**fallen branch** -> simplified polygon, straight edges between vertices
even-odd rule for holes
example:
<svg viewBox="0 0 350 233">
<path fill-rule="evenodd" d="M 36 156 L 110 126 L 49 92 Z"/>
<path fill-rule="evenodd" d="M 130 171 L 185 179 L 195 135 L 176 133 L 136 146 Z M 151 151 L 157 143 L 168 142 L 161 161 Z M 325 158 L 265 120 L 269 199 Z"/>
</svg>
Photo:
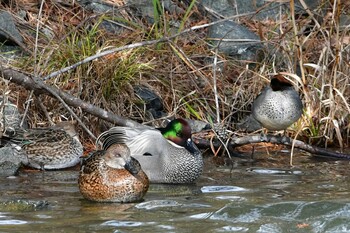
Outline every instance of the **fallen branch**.
<svg viewBox="0 0 350 233">
<path fill-rule="evenodd" d="M 84 101 L 57 88 L 52 86 L 49 86 L 42 81 L 19 72 L 12 69 L 6 68 L 7 69 L 0 70 L 2 77 L 24 87 L 29 90 L 33 90 L 36 95 L 44 94 L 52 96 L 56 98 L 58 97 L 62 99 L 67 105 L 79 108 L 83 111 L 91 114 L 97 117 L 117 125 L 134 127 L 140 124 L 133 121 L 116 115 Z M 265 135 L 251 135 L 237 138 L 232 138 L 230 142 L 227 146 L 229 150 L 230 154 L 236 154 L 233 150 L 234 147 L 252 143 L 267 142 L 292 146 L 293 139 L 285 136 Z M 321 148 L 309 145 L 299 140 L 295 140 L 295 147 L 303 150 L 318 156 L 341 159 L 350 159 L 350 155 L 331 151 Z M 212 142 L 215 148 L 219 148 L 222 144 L 217 140 L 211 142 L 205 139 L 195 138 L 196 145 L 201 148 L 210 148 Z"/>
<path fill-rule="evenodd" d="M 3 78 L 15 83 L 29 90 L 33 90 L 36 95 L 44 94 L 52 96 L 56 98 L 60 98 L 68 105 L 74 107 L 79 108 L 83 111 L 91 114 L 102 119 L 112 123 L 116 125 L 134 127 L 140 124 L 136 122 L 116 115 L 112 113 L 106 111 L 96 106 L 86 102 L 70 94 L 60 90 L 54 86 L 50 86 L 46 84 L 42 81 L 36 78 L 28 76 L 20 72 L 8 68 L 2 69 L 0 67 L 0 72 Z"/>
<path fill-rule="evenodd" d="M 253 135 L 245 136 L 237 138 L 232 138 L 229 144 L 227 146 L 231 152 L 235 147 L 253 143 L 268 142 L 276 144 L 280 144 L 288 146 L 292 146 L 293 140 L 292 138 L 284 136 L 280 136 L 272 135 L 266 134 L 268 135 Z M 295 148 L 297 148 L 305 151 L 315 155 L 329 158 L 344 159 L 350 159 L 350 154 L 346 154 L 328 150 L 314 146 L 310 145 L 299 140 L 295 140 Z M 194 138 L 196 143 L 200 148 L 210 147 L 210 142 L 207 140 L 198 138 Z M 217 139 L 213 144 L 214 147 L 218 149 L 221 144 Z"/>
</svg>

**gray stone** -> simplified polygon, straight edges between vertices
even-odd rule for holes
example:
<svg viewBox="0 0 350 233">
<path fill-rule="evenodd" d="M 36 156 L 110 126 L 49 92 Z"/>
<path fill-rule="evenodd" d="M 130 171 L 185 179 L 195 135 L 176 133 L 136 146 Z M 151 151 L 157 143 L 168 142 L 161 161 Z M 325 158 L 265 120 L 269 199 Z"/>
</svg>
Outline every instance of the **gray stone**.
<svg viewBox="0 0 350 233">
<path fill-rule="evenodd" d="M 349 28 L 350 24 L 350 15 L 347 15 L 343 14 L 345 15 L 340 15 L 340 23 L 339 21 L 340 27 L 343 31 L 344 30 L 347 28 Z"/>
<path fill-rule="evenodd" d="M 17 44 L 17 42 L 23 43 L 23 39 L 21 35 L 16 26 L 11 14 L 9 12 L 3 11 L 4 12 L 0 12 L 0 41 L 1 43 L 8 42 L 6 43 L 10 42 L 13 44 Z"/>
<path fill-rule="evenodd" d="M 208 37 L 216 40 L 212 40 L 212 44 L 214 48 L 218 46 L 218 51 L 226 54 L 235 58 L 239 60 L 249 60 L 254 61 L 259 60 L 260 55 L 260 51 L 262 51 L 263 47 L 260 40 L 258 36 L 247 28 L 232 21 L 227 21 L 222 23 L 214 25 L 209 28 Z"/>
<path fill-rule="evenodd" d="M 237 11 L 235 5 L 236 0 L 202 0 L 201 2 L 207 9 L 207 10 L 215 15 L 219 16 L 228 17 L 233 16 L 237 14 Z"/>
<path fill-rule="evenodd" d="M 27 200 L 17 199 L 19 200 L 0 201 L 0 211 L 5 212 L 14 212 L 33 211 L 40 210 L 48 207 L 49 205 L 49 203 L 47 201 L 43 200 L 37 200 L 39 201 L 33 200 Z"/>
<path fill-rule="evenodd" d="M 2 123 L 1 125 L 5 128 L 20 128 L 21 116 L 16 105 L 10 104 L 9 103 L 4 105 L 3 111 L 0 111 L 1 123 Z M 0 103 L 1 105 L 1 101 Z"/>
<path fill-rule="evenodd" d="M 317 9 L 317 8 L 321 6 L 321 0 L 304 0 L 305 4 L 306 4 L 308 9 L 312 11 Z M 297 13 L 299 11 L 305 11 L 304 7 L 301 4 L 299 0 L 297 0 L 295 3 Z M 285 3 L 288 5 L 289 8 L 289 2 Z"/>
<path fill-rule="evenodd" d="M 275 18 L 279 17 L 281 9 L 283 14 L 287 8 L 289 10 L 289 2 L 282 3 L 269 1 L 270 0 L 201 0 L 202 4 L 210 11 L 215 15 L 226 17 L 235 16 L 233 15 L 241 14 L 252 13 L 252 18 L 260 20 L 268 18 Z M 313 10 L 318 8 L 320 4 L 320 0 L 304 0 L 309 9 Z M 296 11 L 300 13 L 300 11 L 305 11 L 305 10 L 298 0 L 295 4 L 296 8 Z"/>
<path fill-rule="evenodd" d="M 23 116 L 20 113 L 17 106 L 10 101 L 6 97 L 4 102 L 2 97 L 0 97 L 0 130 L 1 132 L 8 131 L 14 131 L 15 129 L 22 128 L 28 128 L 27 122 L 25 121 L 21 128 L 20 124 Z"/>
<path fill-rule="evenodd" d="M 114 6 L 103 1 L 97 0 L 78 0 L 77 2 L 87 10 L 91 11 L 95 13 L 107 13 L 112 11 L 116 8 Z"/>
<path fill-rule="evenodd" d="M 126 28 L 120 25 L 117 21 L 112 19 L 123 19 L 123 17 L 116 7 L 117 6 L 103 1 L 97 0 L 78 0 L 77 2 L 85 9 L 93 12 L 97 14 L 105 14 L 107 15 L 109 19 L 105 19 L 100 23 L 99 28 L 103 29 L 110 33 L 114 34 L 118 34 L 123 32 Z"/>
<path fill-rule="evenodd" d="M 19 169 L 22 165 L 23 164 L 27 164 L 28 162 L 27 158 L 24 154 L 20 153 L 13 147 L 10 146 L 0 147 L 0 176 L 10 176 L 17 175 Z"/>
<path fill-rule="evenodd" d="M 154 23 L 154 7 L 152 1 L 146 0 L 127 0 L 127 4 L 130 8 L 134 10 L 136 16 L 142 18 L 146 19 L 149 23 Z M 177 1 L 166 0 L 162 0 L 161 3 L 164 8 L 165 11 L 167 11 L 171 14 L 177 15 L 182 14 L 184 14 L 184 10 L 177 5 Z"/>
<path fill-rule="evenodd" d="M 138 85 L 139 86 L 134 86 L 134 90 L 135 94 L 141 99 L 140 108 L 145 109 L 152 116 L 151 119 L 156 119 L 162 117 L 166 115 L 163 110 L 164 110 L 162 101 L 160 97 L 150 89 L 144 86 Z"/>
<path fill-rule="evenodd" d="M 189 119 L 186 119 L 186 120 L 189 124 L 191 128 L 191 132 L 193 133 L 197 133 L 202 131 L 205 130 L 211 129 L 211 128 L 210 124 L 202 121 Z"/>
</svg>

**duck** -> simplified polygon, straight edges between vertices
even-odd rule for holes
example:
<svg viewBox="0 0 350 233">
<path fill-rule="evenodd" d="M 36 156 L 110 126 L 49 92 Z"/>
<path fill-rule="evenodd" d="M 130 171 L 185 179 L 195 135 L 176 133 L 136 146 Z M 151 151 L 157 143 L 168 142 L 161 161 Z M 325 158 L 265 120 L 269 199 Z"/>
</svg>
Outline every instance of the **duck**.
<svg viewBox="0 0 350 233">
<path fill-rule="evenodd" d="M 106 149 L 115 143 L 125 143 L 130 149 L 132 156 L 139 161 L 143 169 L 152 183 L 183 184 L 190 183 L 194 183 L 198 177 L 202 174 L 203 168 L 203 159 L 200 151 L 191 139 L 191 128 L 188 122 L 180 117 L 169 122 L 165 128 L 154 128 L 142 125 L 137 127 L 113 127 L 101 134 L 96 141 L 97 144 L 101 143 L 103 148 Z"/>
<path fill-rule="evenodd" d="M 45 128 L 17 129 L 9 134 L 3 134 L 1 138 L 1 143 L 12 146 L 12 147 L 16 148 L 17 152 L 26 156 L 27 160 L 25 163 L 26 166 L 36 169 L 45 170 L 51 170 L 62 169 L 75 166 L 80 163 L 80 158 L 83 154 L 83 147 L 79 139 L 75 126 L 76 122 L 70 121 L 58 122 L 55 126 Z"/>
<path fill-rule="evenodd" d="M 270 85 L 266 86 L 253 102 L 252 107 L 252 114 L 253 118 L 259 122 L 262 126 L 268 130 L 275 131 L 284 130 L 297 121 L 301 116 L 303 111 L 303 107 L 302 102 L 297 91 L 293 87 L 291 82 L 281 75 L 276 75 L 270 80 Z"/>
<path fill-rule="evenodd" d="M 149 180 L 142 168 L 140 164 L 135 158 L 131 157 L 130 149 L 124 144 L 114 144 L 106 150 L 100 150 L 92 152 L 87 158 L 83 158 L 78 179 L 79 189 L 83 197 L 91 201 L 102 202 L 114 202 L 125 203 L 141 201 L 149 187 Z"/>
</svg>

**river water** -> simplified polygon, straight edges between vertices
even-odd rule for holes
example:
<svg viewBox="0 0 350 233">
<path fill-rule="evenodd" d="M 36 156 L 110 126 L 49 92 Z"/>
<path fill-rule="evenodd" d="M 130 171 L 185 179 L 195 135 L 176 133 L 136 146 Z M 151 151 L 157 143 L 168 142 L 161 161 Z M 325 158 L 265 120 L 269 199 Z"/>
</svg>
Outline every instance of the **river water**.
<svg viewBox="0 0 350 233">
<path fill-rule="evenodd" d="M 289 156 L 282 152 L 268 155 L 262 154 L 252 162 L 235 158 L 235 163 L 225 163 L 224 159 L 215 159 L 206 156 L 204 173 L 195 185 L 171 185 L 151 184 L 150 189 L 142 202 L 129 204 L 105 203 L 95 203 L 83 199 L 79 192 L 77 184 L 78 168 L 62 171 L 38 171 L 22 170 L 18 176 L 9 178 L 1 178 L 0 219 L 0 232 L 202 232 L 350 232 L 350 196 L 349 161 L 327 161 L 300 154 L 294 156 L 294 167 L 289 167 Z"/>
</svg>

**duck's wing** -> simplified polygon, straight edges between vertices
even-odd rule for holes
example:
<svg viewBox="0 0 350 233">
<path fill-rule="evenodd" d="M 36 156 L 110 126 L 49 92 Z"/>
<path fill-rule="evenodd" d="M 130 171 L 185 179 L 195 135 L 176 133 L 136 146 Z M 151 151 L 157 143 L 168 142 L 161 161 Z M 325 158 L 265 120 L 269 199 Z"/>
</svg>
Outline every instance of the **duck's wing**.
<svg viewBox="0 0 350 233">
<path fill-rule="evenodd" d="M 101 151 L 96 151 L 92 152 L 86 157 L 82 157 L 81 160 L 81 167 L 80 169 L 82 173 L 86 174 L 90 174 L 96 171 L 97 167 L 98 167 L 102 156 L 104 155 L 105 151 L 99 150 Z"/>
<path fill-rule="evenodd" d="M 114 144 L 126 144 L 128 138 L 126 133 L 127 127 L 113 127 L 108 130 L 104 132 L 99 135 L 96 141 L 96 145 L 97 145 L 101 144 L 103 149 L 103 150 L 107 150 L 108 148 Z"/>
<path fill-rule="evenodd" d="M 159 130 L 148 128 L 140 128 L 118 127 L 114 127 L 103 133 L 98 137 L 97 142 L 102 142 L 103 148 L 106 149 L 113 144 L 118 143 L 123 143 L 127 145 L 131 151 L 132 155 L 136 158 L 140 158 L 142 156 L 159 156 L 166 151 L 170 144 L 167 139 L 165 139 Z"/>
</svg>

